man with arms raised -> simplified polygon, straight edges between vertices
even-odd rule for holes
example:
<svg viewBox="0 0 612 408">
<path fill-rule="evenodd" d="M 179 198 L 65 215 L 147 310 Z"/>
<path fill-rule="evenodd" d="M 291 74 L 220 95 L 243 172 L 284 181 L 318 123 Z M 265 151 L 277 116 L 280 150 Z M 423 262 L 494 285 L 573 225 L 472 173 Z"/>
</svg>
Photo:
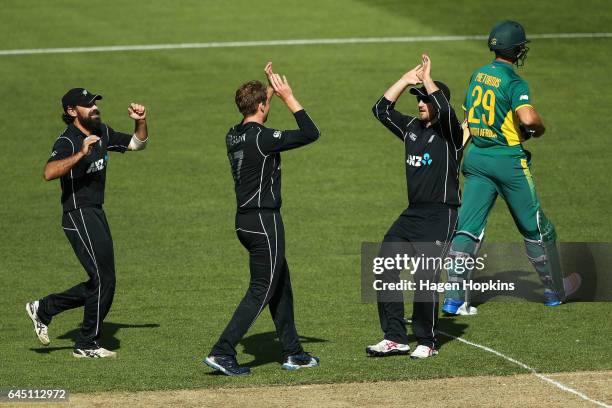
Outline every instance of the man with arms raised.
<svg viewBox="0 0 612 408">
<path fill-rule="evenodd" d="M 235 93 L 235 102 L 243 117 L 242 121 L 231 128 L 226 136 L 228 156 L 233 176 L 237 205 L 235 226 L 238 239 L 249 253 L 250 285 L 230 321 L 204 362 L 212 368 L 230 376 L 250 374 L 250 368 L 238 365 L 236 358 L 236 346 L 263 310 L 268 305 L 283 351 L 283 368 L 287 370 L 318 366 L 319 359 L 311 356 L 303 350 L 294 322 L 293 297 L 288 265 L 285 256 L 285 238 L 283 221 L 280 213 L 281 201 L 281 152 L 307 145 L 317 140 L 319 136 L 319 130 L 294 96 L 286 78 L 273 73 L 271 61 L 264 69 L 271 86 L 267 87 L 258 81 L 245 82 Z M 267 119 L 273 94 L 277 95 L 294 115 L 299 129 L 282 131 L 271 129 L 263 126 Z"/>
<path fill-rule="evenodd" d="M 133 103 L 128 106 L 128 116 L 135 121 L 135 129 L 133 134 L 120 133 L 103 123 L 97 103 L 102 97 L 83 88 L 73 88 L 62 97 L 63 120 L 68 126 L 55 142 L 52 151 L 44 170 L 44 179 L 48 181 L 60 178 L 62 191 L 61 200 L 63 208 L 62 227 L 75 253 L 90 278 L 63 292 L 49 295 L 39 300 L 26 303 L 26 310 L 34 325 L 35 332 L 42 345 L 49 345 L 48 328 L 53 316 L 70 309 L 84 307 L 83 323 L 73 351 L 73 356 L 79 358 L 116 358 L 116 353 L 100 346 L 97 341 L 100 337 L 103 321 L 110 309 L 115 291 L 115 269 L 113 243 L 108 223 L 103 208 L 106 174 L 110 151 L 120 152 L 141 150 L 145 148 L 148 138 L 145 106 Z"/>
</svg>

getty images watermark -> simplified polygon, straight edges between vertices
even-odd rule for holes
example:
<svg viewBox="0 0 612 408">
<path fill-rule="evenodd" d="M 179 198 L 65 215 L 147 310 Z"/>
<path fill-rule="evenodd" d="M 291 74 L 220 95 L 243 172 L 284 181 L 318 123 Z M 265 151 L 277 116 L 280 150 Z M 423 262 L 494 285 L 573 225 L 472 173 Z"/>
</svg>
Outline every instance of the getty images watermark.
<svg viewBox="0 0 612 408">
<path fill-rule="evenodd" d="M 361 257 L 361 293 L 363 302 L 390 301 L 427 301 L 438 300 L 449 291 L 469 291 L 471 301 L 481 303 L 493 300 L 513 300 L 541 302 L 543 298 L 544 285 L 526 254 L 524 243 L 485 243 L 475 256 L 450 256 L 448 246 L 440 243 L 363 243 Z M 558 246 L 563 277 L 578 276 L 580 286 L 567 301 L 612 301 L 612 277 L 608 273 L 612 268 L 612 243 L 562 243 Z M 448 273 L 451 269 L 455 272 L 450 280 Z M 461 279 L 456 279 L 457 273 Z"/>
<path fill-rule="evenodd" d="M 376 256 L 372 261 L 372 271 L 374 275 L 382 275 L 387 271 L 404 271 L 409 272 L 413 279 L 402 279 L 398 281 L 386 281 L 381 277 L 372 281 L 373 290 L 380 291 L 434 291 L 440 293 L 452 290 L 463 290 L 484 292 L 489 291 L 515 291 L 515 286 L 513 282 L 502 282 L 501 280 L 484 282 L 468 280 L 463 280 L 459 282 L 439 282 L 439 271 L 453 269 L 460 274 L 484 270 L 487 254 L 475 257 L 456 257 L 426 256 L 422 253 L 414 257 L 404 253 L 389 257 Z M 414 278 L 418 271 L 423 271 L 419 280 Z"/>
</svg>

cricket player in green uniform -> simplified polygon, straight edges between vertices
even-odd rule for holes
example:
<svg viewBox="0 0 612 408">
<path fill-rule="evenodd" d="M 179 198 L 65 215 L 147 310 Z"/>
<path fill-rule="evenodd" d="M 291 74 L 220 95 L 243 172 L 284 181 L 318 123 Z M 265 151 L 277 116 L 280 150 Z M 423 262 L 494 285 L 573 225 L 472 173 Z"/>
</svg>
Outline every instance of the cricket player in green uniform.
<svg viewBox="0 0 612 408">
<path fill-rule="evenodd" d="M 491 32 L 488 41 L 489 49 L 495 53 L 494 61 L 478 69 L 472 74 L 463 106 L 471 139 L 471 145 L 464 158 L 462 170 L 465 177 L 463 201 L 459 213 L 459 223 L 449 254 L 456 260 L 463 258 L 462 265 L 467 265 L 465 258 L 474 258 L 483 239 L 487 217 L 498 195 L 505 200 L 517 227 L 524 238 L 527 255 L 544 285 L 545 304 L 553 307 L 562 303 L 566 296 L 556 243 L 555 228 L 543 211 L 536 192 L 530 169 L 531 154 L 523 148 L 522 142 L 532 137 L 541 137 L 545 130 L 542 119 L 531 104 L 531 96 L 527 82 L 515 72 L 513 65 L 522 66 L 528 52 L 527 39 L 523 28 L 518 22 L 504 21 L 495 26 Z M 476 310 L 469 305 L 469 294 L 464 290 L 447 291 L 443 311 L 452 314 L 475 314 Z M 457 262 L 449 271 L 449 282 L 458 282 L 458 287 L 463 288 L 463 283 L 471 278 L 470 269 L 455 267 L 461 263 Z"/>
</svg>

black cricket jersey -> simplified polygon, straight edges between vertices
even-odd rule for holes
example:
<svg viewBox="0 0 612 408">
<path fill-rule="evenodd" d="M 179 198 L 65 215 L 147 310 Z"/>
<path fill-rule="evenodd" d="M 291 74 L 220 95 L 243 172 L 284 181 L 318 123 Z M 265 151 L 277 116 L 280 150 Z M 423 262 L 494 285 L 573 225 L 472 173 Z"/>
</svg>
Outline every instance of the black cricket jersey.
<svg viewBox="0 0 612 408">
<path fill-rule="evenodd" d="M 405 150 L 406 175 L 409 204 L 426 203 L 442 203 L 453 206 L 459 206 L 461 202 L 459 183 L 459 171 L 463 150 L 463 133 L 454 111 L 442 91 L 439 90 L 429 95 L 439 112 L 438 120 L 429 128 L 418 118 L 402 114 L 394 109 L 395 103 L 388 100 L 383 96 L 377 102 L 372 109 L 375 116 L 386 127 L 404 142 Z"/>
<path fill-rule="evenodd" d="M 226 135 L 226 143 L 229 160 L 234 181 L 238 212 L 244 212 L 255 209 L 279 210 L 281 206 L 281 159 L 280 152 L 300 147 L 316 141 L 321 133 L 304 109 L 293 114 L 299 129 L 282 131 L 268 128 L 255 122 L 249 122 L 233 126 Z"/>
<path fill-rule="evenodd" d="M 98 142 L 93 145 L 89 155 L 84 157 L 66 174 L 60 178 L 62 191 L 61 200 L 64 213 L 83 207 L 102 206 L 104 199 L 106 172 L 108 161 L 108 151 L 125 152 L 133 136 L 118 132 L 102 123 Z M 81 149 L 83 141 L 87 136 L 80 131 L 74 124 L 70 124 L 54 143 L 51 155 L 48 162 L 64 159 L 73 155 Z"/>
</svg>

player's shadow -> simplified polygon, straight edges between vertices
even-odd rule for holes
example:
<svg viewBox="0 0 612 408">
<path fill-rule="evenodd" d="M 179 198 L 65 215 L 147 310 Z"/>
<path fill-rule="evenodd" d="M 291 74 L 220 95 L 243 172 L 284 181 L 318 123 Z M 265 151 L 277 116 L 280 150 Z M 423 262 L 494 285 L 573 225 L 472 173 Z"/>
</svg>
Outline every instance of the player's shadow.
<svg viewBox="0 0 612 408">
<path fill-rule="evenodd" d="M 455 319 L 451 318 L 446 318 L 443 316 L 441 316 L 438 321 L 438 327 L 439 335 L 437 336 L 439 349 L 449 342 L 455 340 L 452 336 L 457 337 L 457 338 L 462 337 L 469 325 L 464 323 L 458 323 Z"/>
<path fill-rule="evenodd" d="M 127 324 L 108 322 L 104 322 L 102 328 L 102 334 L 99 343 L 105 348 L 112 350 L 118 350 L 120 347 L 120 340 L 115 336 L 120 329 L 148 329 L 161 327 L 158 323 L 136 324 Z M 60 350 L 72 349 L 72 347 L 65 346 L 67 347 L 45 347 L 33 348 L 30 350 L 40 353 L 46 354 Z M 65 333 L 57 337 L 59 339 L 67 339 L 76 342 L 81 328 L 76 328 Z"/>
<path fill-rule="evenodd" d="M 514 291 L 501 291 L 471 292 L 471 302 L 475 307 L 491 301 L 522 301 L 540 303 L 544 302 L 544 287 L 538 276 L 537 272 L 532 267 L 520 268 L 522 269 L 503 270 L 495 272 L 486 272 L 478 277 L 478 272 L 473 279 L 474 282 L 486 283 L 490 281 L 499 281 L 514 284 Z M 560 258 L 561 268 L 566 277 L 573 273 L 579 273 L 581 284 L 577 291 L 563 302 L 568 303 L 579 301 L 597 301 L 599 276 L 603 272 L 599 271 L 592 246 L 587 243 L 560 243 Z"/>
<path fill-rule="evenodd" d="M 243 365 L 249 367 L 255 367 L 270 363 L 276 362 L 282 365 L 282 348 L 277 336 L 276 332 L 266 332 L 252 335 L 244 338 L 240 343 L 244 348 L 243 353 L 254 356 L 254 359 Z M 312 343 L 319 343 L 328 341 L 329 340 L 306 336 L 300 336 L 300 341 L 307 350 L 307 344 Z"/>
<path fill-rule="evenodd" d="M 473 282 L 480 283 L 485 283 L 498 280 L 502 282 L 511 282 L 515 284 L 515 290 L 510 292 L 508 291 L 495 291 L 491 290 L 484 292 L 471 291 L 471 304 L 476 307 L 493 300 L 501 301 L 524 300 L 531 302 L 543 302 L 543 286 L 537 277 L 537 272 L 534 270 L 522 270 L 509 270 L 497 272 L 493 275 L 477 277 L 473 277 Z"/>
</svg>

